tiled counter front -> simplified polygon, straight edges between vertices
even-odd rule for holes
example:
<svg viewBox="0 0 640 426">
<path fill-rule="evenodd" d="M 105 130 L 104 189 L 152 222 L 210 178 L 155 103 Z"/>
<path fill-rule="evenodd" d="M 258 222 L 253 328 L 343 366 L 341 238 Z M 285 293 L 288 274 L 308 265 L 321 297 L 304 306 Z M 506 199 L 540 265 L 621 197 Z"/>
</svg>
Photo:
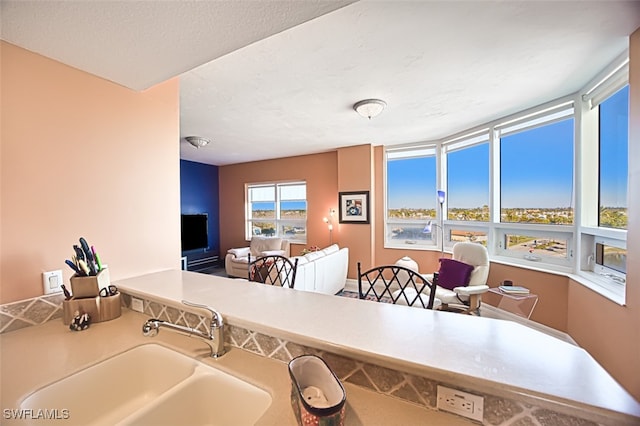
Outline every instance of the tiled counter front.
<svg viewBox="0 0 640 426">
<path fill-rule="evenodd" d="M 435 410 L 437 384 L 455 388 L 472 393 L 480 394 L 472 389 L 461 388 L 454 383 L 444 383 L 360 360 L 349 358 L 322 350 L 273 337 L 230 324 L 226 324 L 226 341 L 231 346 L 286 363 L 295 357 L 304 354 L 315 354 L 322 357 L 331 367 L 339 378 L 343 381 Z M 484 394 L 484 424 L 499 426 L 577 426 L 618 425 L 618 422 L 597 422 L 581 417 L 579 413 L 571 415 L 516 400 Z M 154 318 L 172 322 L 206 331 L 208 322 L 207 318 L 150 300 L 144 300 L 144 313 Z M 131 296 L 125 294 L 122 301 L 126 307 L 131 308 Z"/>
<path fill-rule="evenodd" d="M 61 320 L 63 315 L 62 304 L 64 297 L 61 292 L 56 294 L 45 295 L 6 304 L 0 305 L 0 334 L 13 331 L 32 326 L 42 324 L 51 320 Z"/>
</svg>

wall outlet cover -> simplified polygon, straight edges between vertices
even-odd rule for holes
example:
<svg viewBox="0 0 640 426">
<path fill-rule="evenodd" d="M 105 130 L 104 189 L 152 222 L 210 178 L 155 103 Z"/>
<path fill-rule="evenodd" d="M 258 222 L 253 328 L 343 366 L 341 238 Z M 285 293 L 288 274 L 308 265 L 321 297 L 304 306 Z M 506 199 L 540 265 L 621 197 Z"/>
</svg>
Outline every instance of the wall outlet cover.
<svg viewBox="0 0 640 426">
<path fill-rule="evenodd" d="M 437 408 L 440 410 L 446 411 L 481 422 L 483 421 L 483 407 L 484 397 L 472 394 L 455 389 L 449 388 L 442 386 L 437 386 Z"/>
<path fill-rule="evenodd" d="M 139 298 L 132 297 L 131 300 L 131 309 L 137 312 L 143 313 L 144 309 L 144 304 L 142 299 L 137 299 Z"/>
</svg>

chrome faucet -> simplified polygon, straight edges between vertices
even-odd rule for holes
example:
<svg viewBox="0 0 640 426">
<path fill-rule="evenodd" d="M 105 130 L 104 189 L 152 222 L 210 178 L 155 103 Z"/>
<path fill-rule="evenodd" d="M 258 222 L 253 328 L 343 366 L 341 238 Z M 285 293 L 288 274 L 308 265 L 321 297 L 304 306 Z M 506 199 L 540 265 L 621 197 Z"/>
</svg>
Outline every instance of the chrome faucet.
<svg viewBox="0 0 640 426">
<path fill-rule="evenodd" d="M 212 314 L 209 333 L 204 333 L 196 329 L 176 324 L 158 319 L 149 319 L 143 324 L 142 331 L 144 336 L 152 337 L 158 334 L 160 327 L 165 327 L 172 330 L 186 333 L 189 335 L 195 335 L 204 339 L 211 348 L 211 357 L 216 358 L 220 357 L 225 353 L 224 344 L 224 324 L 222 316 L 215 310 L 205 305 L 196 304 L 188 301 L 182 300 L 183 305 L 191 306 L 208 310 Z"/>
</svg>

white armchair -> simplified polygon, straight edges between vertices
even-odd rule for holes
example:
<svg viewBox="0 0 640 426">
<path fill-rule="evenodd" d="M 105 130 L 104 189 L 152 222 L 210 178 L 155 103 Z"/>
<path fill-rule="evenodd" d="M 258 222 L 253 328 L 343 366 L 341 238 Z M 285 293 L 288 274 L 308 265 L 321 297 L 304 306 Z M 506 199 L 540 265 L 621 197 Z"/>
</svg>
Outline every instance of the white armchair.
<svg viewBox="0 0 640 426">
<path fill-rule="evenodd" d="M 481 295 L 489 290 L 487 283 L 490 263 L 487 250 L 482 244 L 467 242 L 461 242 L 454 245 L 452 253 L 452 258 L 441 261 L 439 273 L 439 284 L 436 289 L 435 297 L 441 301 L 443 310 L 450 308 L 471 312 L 477 311 L 481 302 Z M 408 257 L 404 257 L 395 263 L 417 271 L 418 267 L 417 263 Z M 425 274 L 425 277 L 431 281 L 434 274 Z"/>
<path fill-rule="evenodd" d="M 452 290 L 455 296 L 448 299 L 442 303 L 453 305 L 463 303 L 470 312 L 476 311 L 480 307 L 481 299 L 481 295 L 489 290 L 487 283 L 490 265 L 488 253 L 486 247 L 478 243 L 466 242 L 460 242 L 453 245 L 452 255 L 452 259 L 473 266 L 467 285 L 455 286 Z M 437 298 L 439 293 L 436 293 Z"/>
<path fill-rule="evenodd" d="M 290 257 L 290 244 L 288 240 L 276 237 L 253 236 L 249 247 L 233 248 L 228 250 L 225 259 L 225 267 L 227 275 L 231 277 L 248 278 L 248 258 L 250 253 L 252 260 L 262 256 L 275 255 Z"/>
</svg>

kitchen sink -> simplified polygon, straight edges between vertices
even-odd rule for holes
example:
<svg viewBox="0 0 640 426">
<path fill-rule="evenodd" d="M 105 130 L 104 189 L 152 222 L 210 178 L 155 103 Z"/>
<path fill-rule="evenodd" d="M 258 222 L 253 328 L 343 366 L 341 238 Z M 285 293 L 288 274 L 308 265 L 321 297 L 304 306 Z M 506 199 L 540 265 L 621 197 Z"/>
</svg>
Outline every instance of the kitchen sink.
<svg viewBox="0 0 640 426">
<path fill-rule="evenodd" d="M 249 383 L 166 347 L 156 344 L 145 344 L 126 351 L 41 388 L 23 400 L 20 409 L 43 410 L 58 410 L 58 419 L 50 419 L 51 423 L 61 424 L 60 416 L 69 417 L 61 423 L 68 425 L 174 425 L 178 424 L 205 425 L 253 424 L 260 418 L 271 404 L 271 396 L 265 391 Z M 47 424 L 47 420 L 40 418 L 32 420 L 35 425 Z"/>
<path fill-rule="evenodd" d="M 214 375 L 207 373 L 193 377 L 165 394 L 152 406 L 145 409 L 128 419 L 122 424 L 141 425 L 252 425 L 262 415 L 271 402 L 269 394 L 253 386 L 226 374 L 220 377 L 220 372 Z"/>
</svg>

